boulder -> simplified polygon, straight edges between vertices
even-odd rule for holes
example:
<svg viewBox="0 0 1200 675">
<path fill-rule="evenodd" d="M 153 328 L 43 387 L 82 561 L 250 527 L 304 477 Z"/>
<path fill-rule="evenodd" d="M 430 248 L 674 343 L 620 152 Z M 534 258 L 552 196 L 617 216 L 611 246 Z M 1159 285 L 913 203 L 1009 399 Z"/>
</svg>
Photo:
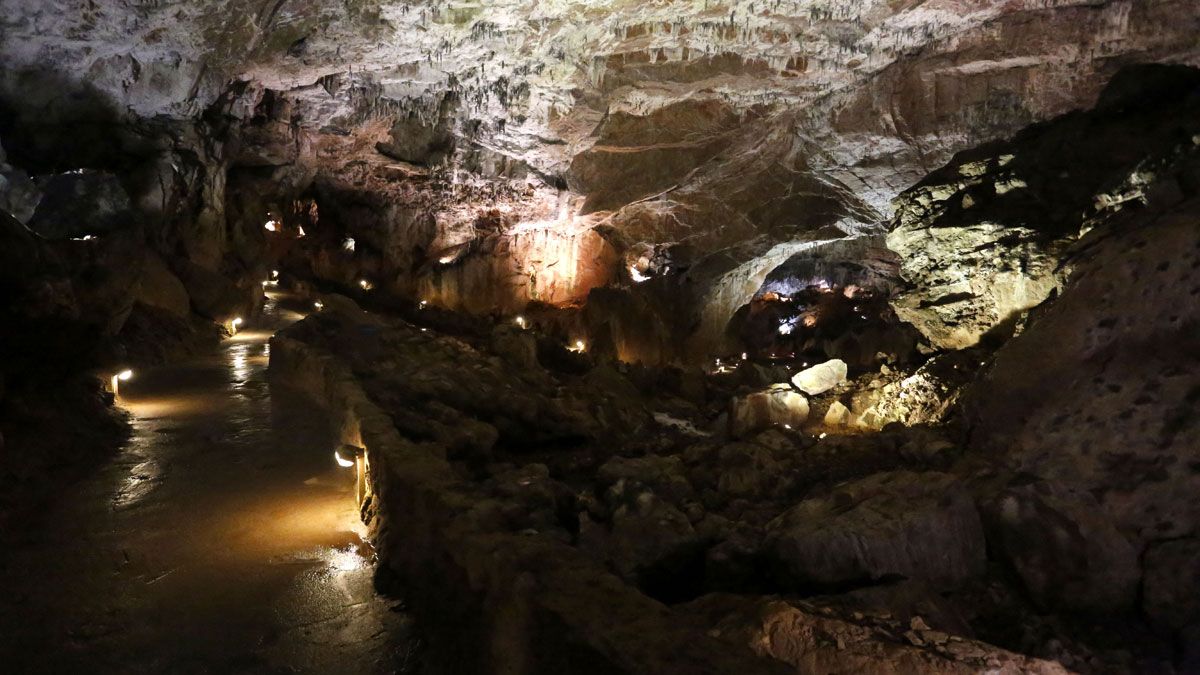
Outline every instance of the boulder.
<svg viewBox="0 0 1200 675">
<path fill-rule="evenodd" d="M 759 498 L 772 496 L 779 485 L 782 472 L 782 467 L 775 455 L 776 451 L 755 443 L 735 443 L 722 447 L 717 454 L 718 472 L 717 479 L 717 489 L 724 496 L 730 498 Z"/>
<path fill-rule="evenodd" d="M 188 316 L 191 312 L 191 305 L 188 293 L 183 284 L 158 254 L 149 253 L 144 258 L 141 277 L 136 294 L 137 301 L 150 306 L 166 310 L 179 316 Z"/>
<path fill-rule="evenodd" d="M 810 395 L 817 395 L 825 392 L 844 382 L 847 376 L 847 364 L 839 359 L 833 359 L 804 370 L 792 377 L 792 384 L 801 391 Z"/>
<path fill-rule="evenodd" d="M 183 259 L 177 263 L 175 271 L 190 297 L 191 305 L 196 313 L 217 323 L 223 323 L 234 317 L 247 313 L 254 306 L 248 292 L 240 288 L 223 274 Z"/>
<path fill-rule="evenodd" d="M 768 524 L 769 545 L 783 583 L 796 588 L 865 583 L 896 576 L 954 585 L 982 572 L 985 562 L 985 547 L 982 527 L 973 499 L 955 477 L 940 473 L 917 473 L 903 471 L 878 474 L 840 486 L 827 496 L 805 500 Z"/>
<path fill-rule="evenodd" d="M 823 420 L 825 425 L 835 427 L 846 425 L 850 419 L 850 410 L 844 404 L 839 401 L 834 401 L 827 410 Z"/>
<path fill-rule="evenodd" d="M 606 489 L 622 481 L 628 484 L 640 484 L 649 488 L 658 495 L 664 495 L 670 502 L 679 503 L 693 496 L 693 489 L 688 480 L 684 465 L 678 456 L 647 455 L 634 458 L 614 457 L 602 464 L 597 471 L 598 482 Z"/>
<path fill-rule="evenodd" d="M 82 321 L 98 328 L 103 335 L 112 336 L 119 332 L 132 311 L 141 277 L 141 272 L 147 252 L 140 230 L 136 228 L 113 233 L 88 241 L 61 240 L 49 241 L 48 245 L 63 263 L 70 280 L 80 311 Z"/>
<path fill-rule="evenodd" d="M 729 412 L 730 432 L 734 437 L 745 437 L 774 425 L 786 425 L 797 427 L 805 422 L 809 413 L 808 399 L 794 391 L 787 384 L 776 384 L 766 390 L 731 399 Z"/>
<path fill-rule="evenodd" d="M 1045 608 L 1075 611 L 1119 611 L 1131 609 L 1136 598 L 1140 571 L 1137 551 L 1100 510 L 1091 495 L 1071 492 L 1067 487 L 1044 482 L 1011 486 L 980 504 L 993 549 L 1014 569 L 1032 598 Z"/>
<path fill-rule="evenodd" d="M 607 528 L 595 522 L 585 513 L 580 516 L 579 546 L 593 555 L 608 562 L 618 574 L 629 580 L 636 580 L 643 575 L 651 574 L 671 562 L 697 553 L 700 539 L 686 515 L 677 508 L 646 490 L 626 489 L 622 483 L 610 491 L 609 500 L 620 502 L 612 512 L 611 525 Z"/>
</svg>

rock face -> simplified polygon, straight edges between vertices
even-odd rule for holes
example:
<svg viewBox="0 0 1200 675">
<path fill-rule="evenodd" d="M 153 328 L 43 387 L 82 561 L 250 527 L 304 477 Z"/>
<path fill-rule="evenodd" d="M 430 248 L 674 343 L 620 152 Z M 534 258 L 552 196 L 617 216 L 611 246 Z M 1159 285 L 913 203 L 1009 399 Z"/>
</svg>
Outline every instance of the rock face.
<svg viewBox="0 0 1200 675">
<path fill-rule="evenodd" d="M 945 474 L 883 473 L 836 488 L 830 496 L 804 501 L 772 522 L 768 529 L 773 553 L 787 578 L 795 585 L 835 586 L 881 579 L 892 575 L 955 584 L 982 572 L 985 557 L 983 533 L 973 499 L 956 478 Z"/>
<path fill-rule="evenodd" d="M 1012 565 L 1033 597 L 1050 608 L 1072 611 L 1118 612 L 1132 607 L 1136 598 L 1140 576 L 1138 552 L 1126 537 L 1120 533 L 1088 494 L 1071 493 L 1067 488 L 1044 483 L 1011 486 L 984 506 L 985 516 L 993 533 L 992 542 Z"/>
<path fill-rule="evenodd" d="M 1078 587 L 1073 603 L 1129 607 L 1137 580 L 1137 554 L 1154 541 L 1195 535 L 1200 518 L 1200 478 L 1189 468 L 1200 462 L 1198 427 L 1192 422 L 1200 375 L 1195 295 L 1200 289 L 1193 260 L 1200 254 L 1200 204 L 1193 200 L 1161 216 L 1132 212 L 1127 222 L 1138 222 L 1138 228 L 1121 228 L 1095 239 L 1060 297 L 997 355 L 997 360 L 973 390 L 970 407 L 977 425 L 974 435 L 982 446 L 1002 453 L 1011 469 L 1057 484 L 1074 494 L 1077 515 L 1015 501 L 1014 514 L 1038 507 L 1044 522 L 1058 521 L 1082 540 L 1073 549 L 1093 552 L 1073 566 L 1060 559 L 1056 569 L 1076 575 L 1074 579 L 1030 579 L 1031 586 L 1049 602 L 1059 601 L 1062 588 Z M 1020 569 L 1023 557 L 1055 557 L 1056 540 L 1025 529 L 1025 551 L 1014 555 Z M 1097 555 L 1113 564 L 1102 572 L 1093 566 Z"/>
<path fill-rule="evenodd" d="M 893 303 L 898 314 L 918 328 L 935 347 L 957 349 L 974 345 L 990 331 L 1011 330 L 1020 314 L 1042 302 L 1059 288 L 1068 269 L 1063 265 L 1069 245 L 1126 203 L 1145 201 L 1152 176 L 1188 145 L 1197 107 L 1192 91 L 1200 80 L 1194 70 L 1149 66 L 1125 73 L 1110 84 L 1093 111 L 1071 114 L 1021 132 L 1012 141 L 988 145 L 964 152 L 899 197 L 887 245 L 902 256 L 901 275 L 913 286 Z"/>
<path fill-rule="evenodd" d="M 145 257 L 143 264 L 142 274 L 136 298 L 139 302 L 168 311 L 182 317 L 188 316 L 191 310 L 189 294 L 183 284 L 160 256 L 152 254 Z"/>
</svg>

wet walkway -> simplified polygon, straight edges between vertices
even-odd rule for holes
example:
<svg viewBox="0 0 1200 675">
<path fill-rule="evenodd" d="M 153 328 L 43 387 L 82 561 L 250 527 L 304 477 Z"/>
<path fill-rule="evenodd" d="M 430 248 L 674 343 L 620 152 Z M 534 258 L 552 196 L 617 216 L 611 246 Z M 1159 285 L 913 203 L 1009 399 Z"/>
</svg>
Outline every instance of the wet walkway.
<svg viewBox="0 0 1200 675">
<path fill-rule="evenodd" d="M 353 475 L 335 466 L 329 429 L 322 411 L 297 393 L 267 384 L 270 332 L 299 318 L 276 297 L 269 301 L 264 316 L 208 357 L 140 373 L 121 387 L 121 403 L 133 417 L 134 436 L 113 460 L 84 482 L 69 488 L 29 531 L 3 533 L 6 550 L 0 553 L 0 673 L 382 673 L 414 671 L 408 619 L 392 601 L 375 595 L 372 584 L 373 559 L 353 502 Z"/>
</svg>

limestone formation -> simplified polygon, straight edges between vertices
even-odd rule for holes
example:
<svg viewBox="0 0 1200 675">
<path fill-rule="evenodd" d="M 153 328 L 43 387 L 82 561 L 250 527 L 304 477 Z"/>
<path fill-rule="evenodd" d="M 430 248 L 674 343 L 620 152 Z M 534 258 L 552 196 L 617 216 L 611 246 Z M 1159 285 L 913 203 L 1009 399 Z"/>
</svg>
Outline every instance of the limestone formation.
<svg viewBox="0 0 1200 675">
<path fill-rule="evenodd" d="M 821 394 L 835 387 L 845 381 L 847 373 L 847 364 L 839 359 L 834 359 L 801 371 L 792 377 L 791 382 L 799 390 L 810 395 L 816 395 Z"/>
<path fill-rule="evenodd" d="M 777 425 L 789 428 L 798 427 L 806 421 L 809 413 L 809 406 L 806 398 L 792 390 L 786 384 L 773 385 L 766 390 L 736 398 L 731 402 L 729 417 L 731 434 L 740 437 Z"/>
</svg>

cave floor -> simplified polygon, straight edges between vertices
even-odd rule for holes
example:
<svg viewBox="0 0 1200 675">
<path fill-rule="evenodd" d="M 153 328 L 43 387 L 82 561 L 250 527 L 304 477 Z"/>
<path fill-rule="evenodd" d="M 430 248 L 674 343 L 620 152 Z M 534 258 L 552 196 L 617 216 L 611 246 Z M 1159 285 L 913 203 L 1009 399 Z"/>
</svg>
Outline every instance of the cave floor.
<svg viewBox="0 0 1200 675">
<path fill-rule="evenodd" d="M 299 318 L 279 295 L 267 302 L 263 315 L 212 354 L 144 372 L 122 387 L 120 404 L 130 412 L 134 431 L 130 440 L 101 470 L 69 489 L 32 521 L 0 536 L 0 661 L 3 672 L 342 673 L 402 672 L 412 669 L 416 643 L 409 620 L 395 601 L 376 595 L 372 582 L 375 563 L 353 500 L 353 476 L 333 463 L 331 433 L 323 411 L 297 393 L 267 384 L 268 340 L 273 331 Z"/>
</svg>

